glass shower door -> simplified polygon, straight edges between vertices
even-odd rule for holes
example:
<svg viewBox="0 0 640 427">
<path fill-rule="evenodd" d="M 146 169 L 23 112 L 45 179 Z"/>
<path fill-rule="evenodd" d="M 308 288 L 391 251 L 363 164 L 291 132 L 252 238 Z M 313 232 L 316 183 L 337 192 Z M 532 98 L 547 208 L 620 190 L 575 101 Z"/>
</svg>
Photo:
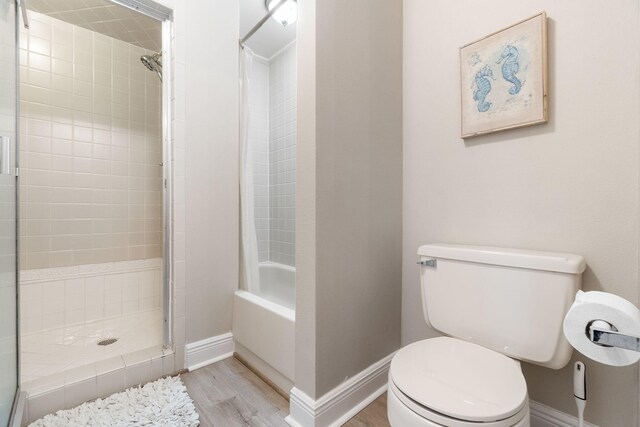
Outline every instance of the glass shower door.
<svg viewBox="0 0 640 427">
<path fill-rule="evenodd" d="M 18 388 L 17 300 L 16 250 L 17 246 L 16 239 L 16 142 L 17 116 L 16 33 L 16 5 L 14 0 L 0 0 L 0 426 L 7 426 L 10 420 Z"/>
</svg>

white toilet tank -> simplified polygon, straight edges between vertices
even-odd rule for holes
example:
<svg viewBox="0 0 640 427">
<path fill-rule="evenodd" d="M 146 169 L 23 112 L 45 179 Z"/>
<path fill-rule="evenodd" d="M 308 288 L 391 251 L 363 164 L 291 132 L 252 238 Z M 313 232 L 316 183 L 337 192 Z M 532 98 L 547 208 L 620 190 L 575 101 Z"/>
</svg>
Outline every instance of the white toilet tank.
<svg viewBox="0 0 640 427">
<path fill-rule="evenodd" d="M 572 348 L 564 337 L 562 330 L 563 320 L 581 283 L 581 274 L 585 268 L 584 258 L 578 255 L 501 248 L 440 244 L 420 246 L 422 297 L 425 319 L 435 329 L 448 335 L 478 344 L 511 357 L 555 369 L 563 368 L 570 359 Z"/>
</svg>

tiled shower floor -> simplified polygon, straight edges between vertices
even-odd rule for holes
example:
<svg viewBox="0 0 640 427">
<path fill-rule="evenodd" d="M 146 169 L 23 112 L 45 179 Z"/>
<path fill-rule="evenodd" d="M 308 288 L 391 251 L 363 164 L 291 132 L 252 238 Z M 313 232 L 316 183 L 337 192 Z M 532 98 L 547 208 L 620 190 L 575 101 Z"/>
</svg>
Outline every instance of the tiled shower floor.
<svg viewBox="0 0 640 427">
<path fill-rule="evenodd" d="M 163 339 L 163 322 L 161 309 L 129 315 L 114 319 L 87 323 L 71 327 L 50 329 L 46 331 L 26 334 L 21 337 L 21 381 L 23 385 L 76 368 L 89 365 L 118 356 L 136 352 L 141 350 L 154 348 L 161 352 Z M 105 346 L 101 346 L 96 343 L 101 340 L 114 337 L 119 339 L 116 343 Z"/>
</svg>

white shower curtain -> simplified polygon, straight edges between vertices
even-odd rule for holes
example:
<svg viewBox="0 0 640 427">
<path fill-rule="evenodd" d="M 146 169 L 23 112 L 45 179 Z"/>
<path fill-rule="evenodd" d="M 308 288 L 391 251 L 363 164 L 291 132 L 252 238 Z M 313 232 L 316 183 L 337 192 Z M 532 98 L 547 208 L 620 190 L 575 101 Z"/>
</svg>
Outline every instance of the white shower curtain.
<svg viewBox="0 0 640 427">
<path fill-rule="evenodd" d="M 249 141 L 250 105 L 249 99 L 250 79 L 254 53 L 246 46 L 240 51 L 240 91 L 241 95 L 240 114 L 240 145 L 239 149 L 240 159 L 240 203 L 241 225 L 241 285 L 244 290 L 255 293 L 259 291 L 258 249 L 254 210 L 255 203 L 252 156 Z"/>
</svg>

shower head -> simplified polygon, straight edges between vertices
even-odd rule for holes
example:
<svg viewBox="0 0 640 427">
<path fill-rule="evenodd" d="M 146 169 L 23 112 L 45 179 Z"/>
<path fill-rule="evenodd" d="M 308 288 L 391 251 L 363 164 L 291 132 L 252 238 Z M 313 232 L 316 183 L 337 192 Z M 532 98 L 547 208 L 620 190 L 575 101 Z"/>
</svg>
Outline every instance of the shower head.
<svg viewBox="0 0 640 427">
<path fill-rule="evenodd" d="M 151 55 L 144 55 L 140 57 L 141 61 L 145 66 L 147 68 L 152 71 L 156 71 L 155 70 L 156 65 Z"/>
<path fill-rule="evenodd" d="M 161 63 L 162 53 L 158 52 L 152 55 L 145 54 L 141 56 L 140 60 L 144 64 L 146 68 L 150 70 L 156 72 L 162 82 L 162 61 Z"/>
</svg>

